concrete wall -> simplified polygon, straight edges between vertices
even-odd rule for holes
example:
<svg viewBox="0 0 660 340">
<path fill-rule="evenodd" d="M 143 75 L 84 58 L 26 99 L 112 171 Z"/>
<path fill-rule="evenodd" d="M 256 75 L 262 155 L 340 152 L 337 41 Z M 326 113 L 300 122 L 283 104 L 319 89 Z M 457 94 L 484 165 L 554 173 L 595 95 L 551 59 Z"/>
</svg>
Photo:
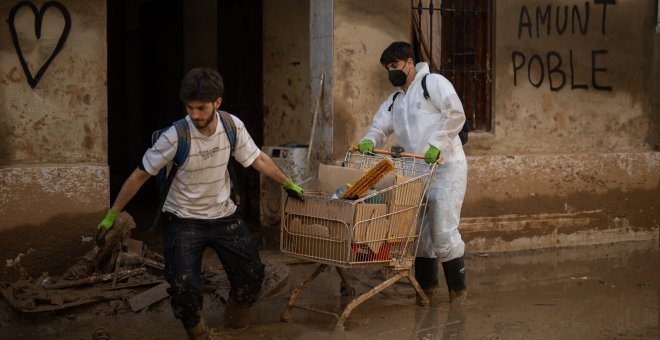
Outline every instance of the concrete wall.
<svg viewBox="0 0 660 340">
<path fill-rule="evenodd" d="M 657 101 L 657 62 L 657 34 L 653 30 L 657 5 L 652 1 L 623 1 L 606 7 L 591 1 L 572 1 L 552 2 L 550 18 L 542 20 L 551 2 L 519 1 L 498 2 L 495 9 L 494 99 L 492 132 L 473 134 L 466 148 L 470 163 L 469 186 L 464 206 L 463 230 L 474 249 L 499 250 L 586 244 L 657 237 L 660 224 L 660 207 L 653 197 L 660 197 L 660 156 L 658 152 Z M 566 29 L 562 32 L 564 18 L 565 8 L 568 14 Z M 578 14 L 584 26 L 578 28 Z M 572 23 L 574 16 L 576 25 L 574 34 Z"/>
<path fill-rule="evenodd" d="M 310 8 L 309 1 L 303 0 L 264 0 L 263 5 L 263 30 L 264 34 L 263 49 L 264 128 L 264 146 L 274 146 L 293 142 L 303 144 L 309 144 L 311 122 L 310 117 L 310 73 L 309 42 Z"/>
<path fill-rule="evenodd" d="M 650 149 L 647 138 L 651 132 L 649 122 L 653 114 L 650 104 L 652 93 L 647 85 L 652 76 L 653 40 L 656 2 L 652 1 L 620 1 L 606 6 L 592 1 L 563 1 L 559 2 L 518 0 L 497 3 L 496 12 L 494 78 L 495 89 L 494 126 L 492 138 L 480 149 L 471 148 L 472 154 L 533 153 L 611 152 Z M 541 19 L 547 8 L 551 10 L 545 23 Z M 578 28 L 578 17 L 583 21 L 584 32 Z M 566 30 L 562 33 L 558 32 L 562 27 L 566 18 Z M 573 33 L 573 19 L 575 19 L 575 33 Z"/>
<path fill-rule="evenodd" d="M 352 145 L 356 145 L 367 131 L 376 110 L 393 89 L 387 78 L 387 74 L 379 61 L 382 52 L 392 41 L 410 41 L 411 16 L 410 11 L 410 2 L 405 0 L 390 1 L 366 0 L 362 1 L 334 0 L 334 51 L 333 118 L 334 122 L 333 151 L 335 158 L 343 158 L 346 151 Z"/>
<path fill-rule="evenodd" d="M 0 259 L 20 259 L 37 273 L 44 270 L 53 271 L 68 259 L 81 253 L 90 246 L 95 227 L 108 205 L 107 125 L 106 54 L 106 1 L 60 0 L 70 15 L 70 32 L 62 47 L 33 88 L 29 84 L 22 68 L 7 25 L 0 32 L 0 116 L 0 244 Z M 64 15 L 54 6 L 44 12 L 40 40 L 35 35 L 35 17 L 28 7 L 22 7 L 8 23 L 15 26 L 20 48 L 32 75 L 35 75 L 53 53 L 65 27 Z M 2 1 L 0 5 L 0 17 L 9 18 L 11 10 L 20 1 Z M 38 10 L 47 1 L 33 1 Z M 54 251 L 61 251 L 56 259 L 52 256 Z"/>
</svg>

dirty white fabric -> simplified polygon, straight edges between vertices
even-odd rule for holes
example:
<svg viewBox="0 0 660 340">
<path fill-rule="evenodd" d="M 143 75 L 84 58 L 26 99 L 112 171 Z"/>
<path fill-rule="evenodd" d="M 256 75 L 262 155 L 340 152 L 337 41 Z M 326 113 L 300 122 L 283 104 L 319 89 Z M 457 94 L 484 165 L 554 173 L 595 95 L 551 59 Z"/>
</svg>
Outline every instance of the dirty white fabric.
<svg viewBox="0 0 660 340">
<path fill-rule="evenodd" d="M 369 139 L 377 146 L 385 144 L 389 134 L 394 133 L 400 141 L 406 152 L 424 154 L 428 149 L 430 144 L 441 150 L 441 155 L 444 159 L 443 165 L 438 168 L 429 192 L 427 214 L 422 229 L 417 256 L 422 257 L 438 258 L 442 263 L 464 255 L 464 243 L 458 230 L 461 208 L 467 185 L 467 163 L 458 133 L 462 128 L 466 119 L 461 101 L 451 83 L 440 74 L 429 74 L 428 63 L 418 63 L 416 67 L 417 75 L 405 94 L 401 87 L 388 97 L 378 110 L 367 133 L 363 139 Z M 427 74 L 426 83 L 430 98 L 425 100 L 421 83 L 422 77 Z M 391 111 L 388 110 L 396 92 L 400 92 L 394 101 Z"/>
<path fill-rule="evenodd" d="M 164 204 L 163 211 L 170 212 L 181 218 L 212 219 L 228 216 L 235 212 L 236 207 L 230 198 L 230 179 L 227 167 L 230 155 L 230 145 L 217 111 L 216 118 L 218 122 L 215 132 L 209 137 L 202 135 L 186 115 L 186 119 L 190 128 L 191 139 L 190 152 L 186 161 L 179 169 L 173 181 L 168 195 Z M 163 133 L 153 146 L 144 153 L 142 162 L 145 169 L 150 175 L 156 175 L 161 168 L 165 166 L 170 167 L 177 149 L 178 136 L 175 128 L 171 127 Z M 245 167 L 250 166 L 259 155 L 261 150 L 255 144 L 241 120 L 232 115 L 237 130 L 236 145 L 233 154 L 234 158 Z"/>
</svg>

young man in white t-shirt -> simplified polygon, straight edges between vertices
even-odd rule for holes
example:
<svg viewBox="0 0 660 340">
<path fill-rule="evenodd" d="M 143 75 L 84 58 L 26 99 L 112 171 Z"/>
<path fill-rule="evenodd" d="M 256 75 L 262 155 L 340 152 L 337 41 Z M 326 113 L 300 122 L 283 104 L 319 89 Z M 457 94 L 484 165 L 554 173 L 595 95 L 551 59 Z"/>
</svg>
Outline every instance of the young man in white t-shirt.
<svg viewBox="0 0 660 340">
<path fill-rule="evenodd" d="M 207 246 L 215 250 L 225 269 L 231 285 L 231 289 L 225 313 L 225 328 L 246 328 L 249 308 L 257 300 L 264 276 L 264 268 L 256 246 L 245 223 L 240 218 L 236 206 L 230 198 L 230 181 L 227 165 L 231 155 L 245 167 L 251 166 L 261 173 L 281 184 L 290 196 L 303 200 L 303 191 L 286 176 L 265 153 L 261 152 L 250 136 L 243 123 L 236 116 L 231 116 L 236 127 L 236 140 L 233 152 L 217 111 L 221 104 L 224 87 L 222 78 L 217 71 L 206 68 L 198 68 L 190 71 L 181 82 L 180 98 L 185 105 L 190 132 L 190 151 L 187 159 L 180 167 L 173 181 L 163 207 L 165 275 L 171 286 L 168 290 L 175 316 L 181 320 L 190 339 L 206 339 L 210 334 L 202 314 L 203 292 L 203 279 L 201 275 L 202 254 Z M 177 149 L 178 136 L 175 128 L 171 127 L 161 135 L 154 145 L 144 155 L 141 164 L 127 179 L 105 218 L 98 226 L 100 231 L 111 228 L 117 215 L 150 177 L 172 162 Z"/>
</svg>

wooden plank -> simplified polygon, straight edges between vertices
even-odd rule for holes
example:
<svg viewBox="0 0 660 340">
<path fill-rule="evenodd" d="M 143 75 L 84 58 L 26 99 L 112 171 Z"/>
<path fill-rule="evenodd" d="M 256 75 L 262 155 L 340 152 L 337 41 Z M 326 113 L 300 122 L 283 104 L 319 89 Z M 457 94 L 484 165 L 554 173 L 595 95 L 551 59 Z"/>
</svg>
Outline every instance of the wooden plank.
<svg viewBox="0 0 660 340">
<path fill-rule="evenodd" d="M 164 282 L 142 293 L 130 298 L 128 301 L 132 311 L 137 312 L 151 305 L 168 297 L 169 295 L 167 289 L 170 285 L 166 282 Z"/>
</svg>

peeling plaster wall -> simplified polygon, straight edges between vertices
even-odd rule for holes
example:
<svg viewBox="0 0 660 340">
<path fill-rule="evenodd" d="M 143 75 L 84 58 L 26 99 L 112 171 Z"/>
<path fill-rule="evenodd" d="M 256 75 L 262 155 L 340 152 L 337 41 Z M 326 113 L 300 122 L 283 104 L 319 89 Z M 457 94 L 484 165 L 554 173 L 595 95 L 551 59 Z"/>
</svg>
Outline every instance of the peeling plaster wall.
<svg viewBox="0 0 660 340">
<path fill-rule="evenodd" d="M 0 108 L 4 114 L 0 123 L 0 135 L 3 139 L 0 148 L 0 166 L 23 164 L 56 163 L 105 163 L 107 146 L 106 118 L 107 112 L 106 68 L 106 7 L 104 1 L 70 1 L 60 1 L 68 10 L 71 16 L 71 31 L 61 51 L 54 59 L 35 88 L 30 88 L 22 69 L 8 29 L 3 29 L 0 35 L 0 82 L 4 88 L 0 95 Z M 34 34 L 34 16 L 26 6 L 17 13 L 15 22 L 20 45 L 33 75 L 54 50 L 64 25 L 64 20 L 57 10 L 52 7 L 44 15 L 41 39 L 37 40 Z M 3 1 L 0 5 L 0 14 L 6 19 L 11 9 L 18 1 Z M 47 1 L 34 1 L 38 8 Z"/>
<path fill-rule="evenodd" d="M 71 16 L 71 30 L 63 46 L 34 88 L 30 87 L 21 66 L 8 29 L 0 30 L 0 124 L 0 241 L 0 259 L 15 259 L 20 253 L 24 264 L 30 263 L 35 272 L 56 268 L 63 260 L 60 256 L 65 253 L 72 256 L 83 252 L 82 246 L 88 246 L 96 224 L 109 204 L 108 195 L 109 189 L 107 160 L 106 1 L 60 0 Z M 36 39 L 34 15 L 26 6 L 17 12 L 14 22 L 21 48 L 33 76 L 54 51 L 64 26 L 64 18 L 57 9 L 50 7 L 43 16 L 41 39 Z M 20 1 L 2 1 L 0 5 L 0 17 L 8 18 L 12 7 Z M 32 1 L 38 9 L 48 1 Z"/>
<path fill-rule="evenodd" d="M 410 2 L 403 0 L 391 1 L 367 0 L 360 1 L 334 0 L 334 16 L 334 65 L 333 112 L 334 118 L 333 153 L 336 158 L 343 158 L 345 152 L 352 145 L 356 145 L 366 132 L 377 109 L 393 90 L 387 78 L 387 74 L 379 62 L 382 51 L 393 41 L 409 41 L 411 17 L 410 12 Z"/>
<path fill-rule="evenodd" d="M 309 0 L 265 0 L 263 4 L 264 43 L 263 47 L 264 93 L 264 145 L 275 146 L 292 142 L 308 145 L 310 136 L 311 116 L 310 86 L 309 27 Z"/>
</svg>

